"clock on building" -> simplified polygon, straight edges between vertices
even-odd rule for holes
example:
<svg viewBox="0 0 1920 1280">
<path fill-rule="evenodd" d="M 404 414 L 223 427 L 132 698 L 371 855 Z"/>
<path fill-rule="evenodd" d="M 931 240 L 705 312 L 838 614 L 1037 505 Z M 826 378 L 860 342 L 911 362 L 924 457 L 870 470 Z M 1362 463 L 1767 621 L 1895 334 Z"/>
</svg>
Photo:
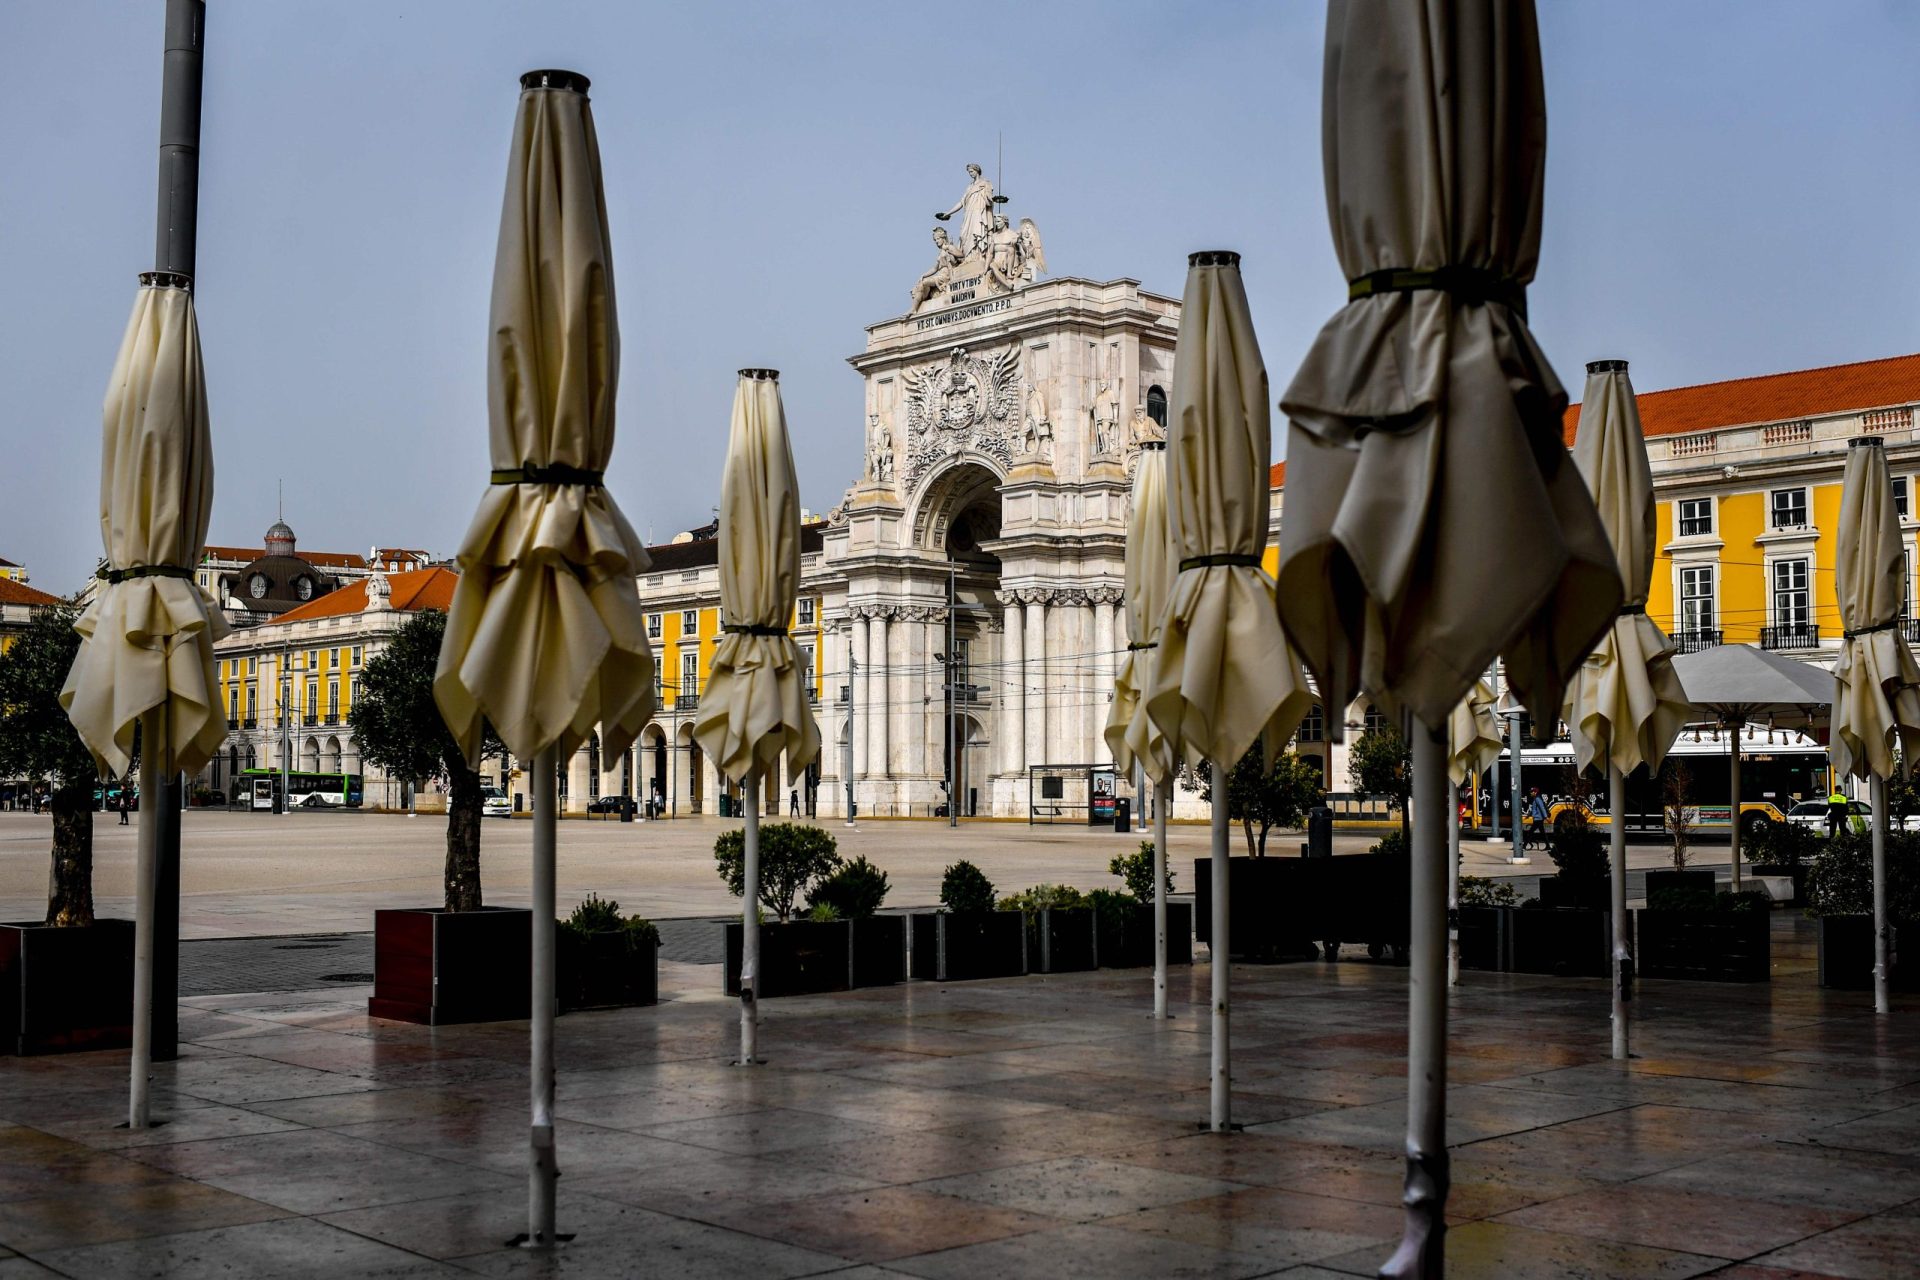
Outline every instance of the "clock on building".
<svg viewBox="0 0 1920 1280">
<path fill-rule="evenodd" d="M 263 599 L 266 595 L 269 583 L 265 573 L 255 573 L 248 579 L 248 586 L 249 594 L 255 599 Z"/>
</svg>

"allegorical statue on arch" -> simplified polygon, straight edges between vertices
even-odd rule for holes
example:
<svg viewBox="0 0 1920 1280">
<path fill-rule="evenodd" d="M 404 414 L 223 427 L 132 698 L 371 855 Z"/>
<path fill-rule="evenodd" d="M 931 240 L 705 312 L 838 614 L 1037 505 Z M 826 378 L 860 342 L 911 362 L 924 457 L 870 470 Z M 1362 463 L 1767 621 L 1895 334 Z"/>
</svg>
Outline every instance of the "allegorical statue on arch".
<svg viewBox="0 0 1920 1280">
<path fill-rule="evenodd" d="M 960 198 L 949 210 L 933 215 L 943 223 L 959 218 L 955 235 L 942 226 L 932 232 L 936 253 L 935 263 L 917 280 L 910 293 L 912 313 L 1006 296 L 1035 281 L 1047 268 L 1039 230 L 1030 218 L 1022 218 L 1016 228 L 998 209 L 1008 198 L 998 194 L 977 163 L 967 165 L 968 185 Z"/>
</svg>

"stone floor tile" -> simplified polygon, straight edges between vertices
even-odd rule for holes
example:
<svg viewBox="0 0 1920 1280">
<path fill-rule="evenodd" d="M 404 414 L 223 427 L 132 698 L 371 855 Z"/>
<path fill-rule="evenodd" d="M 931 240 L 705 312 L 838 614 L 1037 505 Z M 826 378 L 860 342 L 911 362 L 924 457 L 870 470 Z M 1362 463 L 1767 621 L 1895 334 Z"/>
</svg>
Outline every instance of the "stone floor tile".
<svg viewBox="0 0 1920 1280">
<path fill-rule="evenodd" d="M 0 1240 L 19 1252 L 33 1254 L 80 1245 L 247 1223 L 288 1216 L 285 1210 L 192 1181 L 179 1178 L 112 1188 L 93 1188 L 84 1196 L 64 1195 L 0 1202 Z"/>
<path fill-rule="evenodd" d="M 1862 1213 L 1874 1212 L 1920 1198 L 1920 1155 L 1841 1150 L 1786 1143 L 1746 1148 L 1684 1165 L 1643 1179 L 1645 1185 L 1688 1189 L 1788 1205 Z"/>
<path fill-rule="evenodd" d="M 524 1179 L 514 1185 L 465 1194 L 408 1201 L 323 1215 L 317 1220 L 428 1257 L 443 1259 L 487 1253 L 527 1231 L 528 1193 Z M 655 1224 L 659 1216 L 639 1208 L 585 1195 L 565 1183 L 557 1204 L 558 1229 L 584 1246 L 619 1239 L 634 1241 Z"/>
<path fill-rule="evenodd" d="M 1184 1242 L 1262 1258 L 1275 1267 L 1288 1266 L 1398 1241 L 1404 1216 L 1400 1208 L 1270 1189 L 1252 1189 L 1183 1202 L 1101 1220 L 1103 1225 L 1122 1228 L 1169 1241 Z"/>
<path fill-rule="evenodd" d="M 1910 1104 L 1819 1129 L 1808 1134 L 1805 1141 L 1818 1145 L 1903 1154 L 1920 1152 L 1920 1104 Z"/>
<path fill-rule="evenodd" d="M 646 1128 L 645 1134 L 693 1146 L 744 1155 L 754 1155 L 879 1136 L 892 1131 L 887 1128 L 818 1113 L 772 1108 L 662 1123 Z"/>
<path fill-rule="evenodd" d="M 569 1175 L 566 1184 L 575 1190 L 619 1203 L 695 1218 L 710 1216 L 716 1205 L 740 1203 L 767 1203 L 799 1197 L 876 1189 L 886 1184 L 880 1178 L 806 1167 L 788 1160 L 707 1152 L 651 1168 Z"/>
<path fill-rule="evenodd" d="M 373 1080 L 362 1076 L 322 1070 L 234 1054 L 193 1062 L 180 1062 L 172 1074 L 172 1088 L 181 1095 L 231 1105 L 240 1105 L 272 1099 L 302 1098 L 355 1092 L 382 1087 Z"/>
<path fill-rule="evenodd" d="M 1778 1250 L 1755 1260 L 1762 1265 L 1862 1280 L 1901 1280 L 1914 1275 L 1920 1266 L 1920 1218 L 1888 1215 L 1878 1215 L 1848 1224 Z"/>
<path fill-rule="evenodd" d="M 156 1124 L 141 1132 L 127 1129 L 124 1104 L 118 1114 L 106 1113 L 87 1118 L 44 1123 L 45 1130 L 100 1149 L 109 1150 L 283 1131 L 304 1127 L 297 1123 L 253 1110 L 214 1104 L 170 1104 L 155 1110 Z"/>
<path fill-rule="evenodd" d="M 1450 1229 L 1446 1241 L 1446 1275 L 1452 1280 L 1665 1280 L 1704 1275 L 1725 1265 L 1726 1259 L 1534 1230 L 1485 1221 Z M 1370 1276 L 1392 1254 L 1392 1243 L 1320 1261 L 1321 1267 Z"/>
<path fill-rule="evenodd" d="M 1103 1159 L 1214 1179 L 1261 1186 L 1273 1186 L 1305 1182 L 1337 1170 L 1375 1161 L 1376 1155 L 1351 1148 L 1299 1142 L 1252 1130 L 1229 1135 L 1197 1132 L 1106 1152 Z M 1398 1204 L 1397 1194 L 1389 1201 Z"/>
<path fill-rule="evenodd" d="M 807 1248 L 875 1263 L 906 1256 L 969 1245 L 1062 1225 L 1060 1219 L 915 1188 L 892 1187 L 729 1208 L 720 1204 L 703 1217 L 709 1222 Z"/>
<path fill-rule="evenodd" d="M 1056 1153 L 1027 1146 L 979 1142 L 945 1131 L 906 1131 L 811 1148 L 800 1147 L 781 1154 L 783 1163 L 878 1180 L 890 1184 L 902 1184 L 1051 1159 Z"/>
<path fill-rule="evenodd" d="M 1272 1272 L 1271 1264 L 1261 1259 L 1186 1242 L 1166 1241 L 1100 1224 L 1086 1224 L 1033 1232 L 996 1241 L 894 1260 L 890 1267 L 931 1280 L 980 1280 L 984 1277 L 1044 1276 L 1051 1280 L 1108 1280 L 1121 1276 L 1150 1276 L 1160 1280 L 1240 1280 Z"/>
<path fill-rule="evenodd" d="M 1500 1215 L 1498 1222 L 1555 1232 L 1744 1259 L 1839 1226 L 1858 1215 L 1851 1213 L 1766 1203 L 1724 1195 L 1632 1183 L 1597 1188 Z"/>
<path fill-rule="evenodd" d="M 916 1189 L 1020 1209 L 1068 1221 L 1088 1221 L 1242 1189 L 1240 1184 L 1083 1156 L 1071 1157 L 920 1182 Z"/>
<path fill-rule="evenodd" d="M 470 1273 L 518 1277 L 567 1276 L 582 1280 L 631 1280 L 636 1276 L 672 1277 L 676 1280 L 774 1280 L 837 1273 L 852 1265 L 850 1260 L 727 1229 L 651 1213 L 627 1233 L 602 1239 L 582 1238 L 544 1255 L 500 1247 L 457 1259 L 457 1265 Z"/>
<path fill-rule="evenodd" d="M 165 1276 L 169 1280 L 234 1280 L 279 1280 L 283 1277 L 407 1277 L 450 1276 L 458 1274 L 453 1268 L 310 1219 L 294 1218 L 240 1226 L 172 1234 L 51 1251 L 40 1256 L 41 1261 L 67 1275 L 92 1280 L 131 1280 Z"/>
</svg>

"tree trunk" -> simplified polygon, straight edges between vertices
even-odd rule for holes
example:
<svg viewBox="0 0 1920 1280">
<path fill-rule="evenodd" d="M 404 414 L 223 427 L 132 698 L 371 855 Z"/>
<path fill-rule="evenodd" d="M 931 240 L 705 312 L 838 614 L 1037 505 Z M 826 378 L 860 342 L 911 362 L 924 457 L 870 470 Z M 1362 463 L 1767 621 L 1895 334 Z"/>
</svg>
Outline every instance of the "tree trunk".
<svg viewBox="0 0 1920 1280">
<path fill-rule="evenodd" d="M 57 927 L 90 925 L 95 922 L 92 883 L 93 861 L 93 813 L 91 805 L 92 779 L 85 779 L 81 785 L 54 790 L 51 799 L 53 834 L 47 925 Z M 151 814 L 142 814 L 142 821 L 150 820 Z"/>
<path fill-rule="evenodd" d="M 1263 848 L 1257 845 L 1251 819 L 1243 816 L 1241 820 L 1245 840 L 1249 856 L 1259 856 L 1264 852 Z"/>
<path fill-rule="evenodd" d="M 1254 856 L 1265 857 L 1267 840 L 1272 824 L 1263 822 L 1259 830 L 1257 840 L 1257 846 Z"/>
<path fill-rule="evenodd" d="M 480 831 L 483 797 L 480 776 L 462 761 L 450 762 L 446 859 L 444 872 L 445 908 L 451 912 L 478 910 L 483 904 L 480 871 Z"/>
<path fill-rule="evenodd" d="M 1403 849 L 1410 850 L 1410 795 L 1402 795 L 1400 798 L 1401 818 L 1400 826 L 1403 839 Z M 1517 813 L 1515 818 L 1516 824 L 1520 819 Z"/>
</svg>

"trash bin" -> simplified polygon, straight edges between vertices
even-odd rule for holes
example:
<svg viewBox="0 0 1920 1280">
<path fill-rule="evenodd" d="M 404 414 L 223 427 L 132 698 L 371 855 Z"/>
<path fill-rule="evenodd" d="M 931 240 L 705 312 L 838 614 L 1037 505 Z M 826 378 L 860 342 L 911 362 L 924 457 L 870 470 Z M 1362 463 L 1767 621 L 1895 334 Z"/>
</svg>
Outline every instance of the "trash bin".
<svg viewBox="0 0 1920 1280">
<path fill-rule="evenodd" d="M 1131 830 L 1131 799 L 1127 797 L 1120 797 L 1115 799 L 1114 810 L 1114 831 L 1119 834 L 1128 834 Z"/>
<path fill-rule="evenodd" d="M 719 816 L 724 817 L 732 817 L 732 798 L 729 794 L 722 793 L 719 798 Z"/>
<path fill-rule="evenodd" d="M 1308 839 L 1306 855 L 1310 857 L 1332 857 L 1333 815 L 1331 809 L 1323 806 L 1316 806 L 1309 811 L 1307 829 Z"/>
<path fill-rule="evenodd" d="M 629 823 L 633 821 L 635 808 L 634 801 L 628 797 L 623 797 L 620 806 L 620 822 Z"/>
</svg>

